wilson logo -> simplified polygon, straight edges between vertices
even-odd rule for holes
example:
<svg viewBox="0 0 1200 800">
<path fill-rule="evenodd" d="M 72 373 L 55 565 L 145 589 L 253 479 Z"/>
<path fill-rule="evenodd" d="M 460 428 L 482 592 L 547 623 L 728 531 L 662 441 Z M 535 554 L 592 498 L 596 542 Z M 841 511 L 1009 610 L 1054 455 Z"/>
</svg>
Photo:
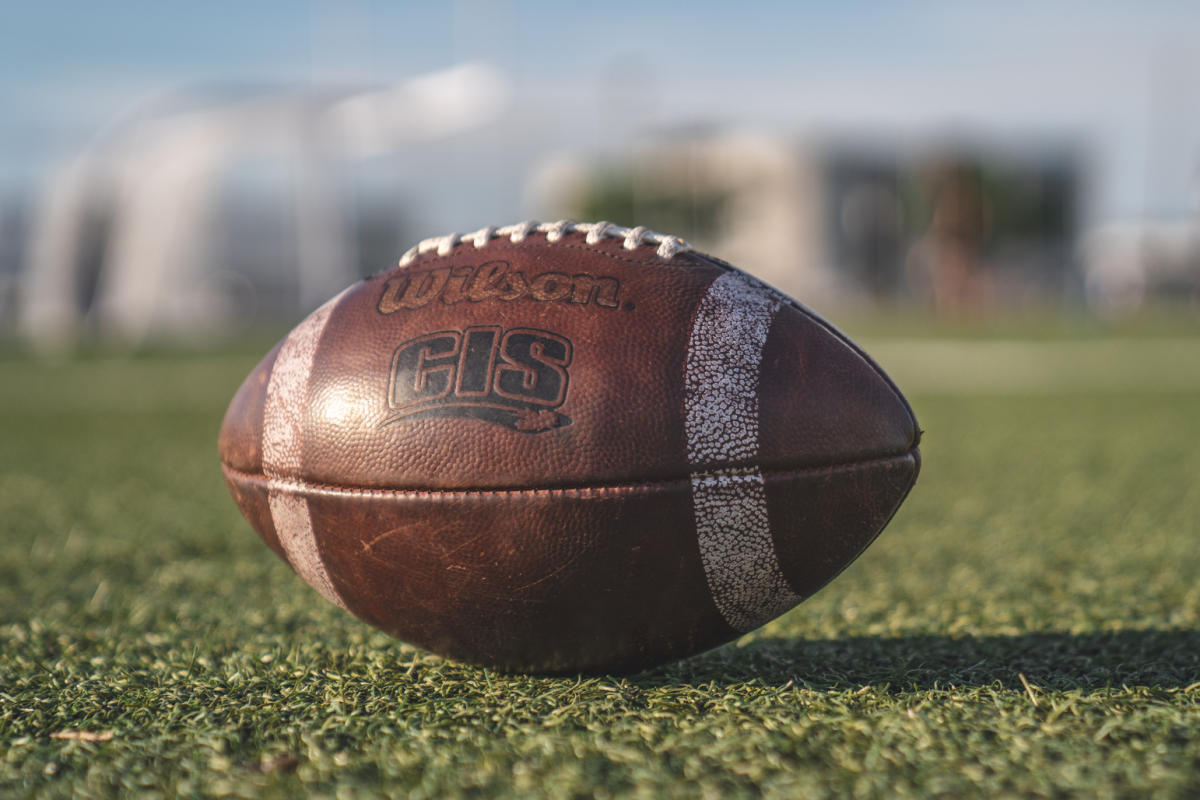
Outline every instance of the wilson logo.
<svg viewBox="0 0 1200 800">
<path fill-rule="evenodd" d="M 393 414 L 387 422 L 432 417 L 465 417 L 477 419 L 523 432 L 535 433 L 570 424 L 572 420 L 556 412 L 566 399 L 573 348 L 568 338 L 542 330 L 520 328 L 504 331 L 500 326 L 476 326 L 460 331 L 442 331 L 425 335 L 403 343 L 393 354 L 388 403 Z"/>
<path fill-rule="evenodd" d="M 592 305 L 607 309 L 617 309 L 623 305 L 619 299 L 620 283 L 616 278 L 546 272 L 529 279 L 521 272 L 511 271 L 509 262 L 492 261 L 479 266 L 440 267 L 432 270 L 410 272 L 387 280 L 377 308 L 383 314 L 422 308 L 438 298 L 442 304 L 451 305 L 466 301 L 477 303 L 487 300 L 512 301 L 525 296 L 540 302 L 565 302 L 580 305 Z M 633 302 L 624 302 L 624 310 L 633 310 Z"/>
</svg>

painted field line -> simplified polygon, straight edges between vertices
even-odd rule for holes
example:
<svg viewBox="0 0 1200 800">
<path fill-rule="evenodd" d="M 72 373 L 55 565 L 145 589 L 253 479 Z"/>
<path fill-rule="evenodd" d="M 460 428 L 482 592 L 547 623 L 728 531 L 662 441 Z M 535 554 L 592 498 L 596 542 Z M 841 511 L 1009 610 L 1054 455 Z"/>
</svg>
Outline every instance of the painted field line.
<svg viewBox="0 0 1200 800">
<path fill-rule="evenodd" d="M 992 341 L 867 339 L 859 342 L 908 394 L 946 394 L 1025 395 L 1148 392 L 1200 392 L 1200 338 L 1061 341 Z"/>
</svg>

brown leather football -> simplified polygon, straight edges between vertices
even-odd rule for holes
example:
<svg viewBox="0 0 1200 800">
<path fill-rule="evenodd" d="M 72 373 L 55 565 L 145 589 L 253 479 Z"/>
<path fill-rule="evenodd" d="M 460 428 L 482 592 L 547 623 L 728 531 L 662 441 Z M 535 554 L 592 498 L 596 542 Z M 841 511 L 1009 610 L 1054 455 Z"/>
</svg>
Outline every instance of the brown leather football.
<svg viewBox="0 0 1200 800">
<path fill-rule="evenodd" d="M 225 479 L 237 504 L 263 540 L 318 592 L 363 621 L 430 652 L 503 670 L 543 673 L 628 673 L 707 650 L 755 629 L 813 594 L 857 557 L 893 516 L 917 477 L 919 430 L 910 406 L 884 372 L 840 332 L 809 309 L 721 261 L 692 251 L 684 241 L 638 228 L 564 223 L 519 225 L 423 242 L 394 268 L 360 281 L 313 313 L 268 354 L 239 389 L 224 419 L 219 444 Z"/>
</svg>

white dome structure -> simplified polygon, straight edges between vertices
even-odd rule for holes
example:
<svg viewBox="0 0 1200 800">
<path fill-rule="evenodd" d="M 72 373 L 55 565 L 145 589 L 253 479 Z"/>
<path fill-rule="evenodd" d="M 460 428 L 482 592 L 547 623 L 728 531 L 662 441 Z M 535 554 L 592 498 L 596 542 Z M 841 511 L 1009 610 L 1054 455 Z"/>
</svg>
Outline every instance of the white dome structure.
<svg viewBox="0 0 1200 800">
<path fill-rule="evenodd" d="M 223 179 L 240 158 L 265 155 L 287 164 L 295 199 L 290 227 L 295 316 L 312 308 L 358 277 L 352 232 L 352 214 L 339 189 L 339 171 L 344 164 L 468 130 L 495 118 L 508 105 L 509 87 L 503 76 L 487 65 L 467 64 L 378 91 L 276 92 L 203 103 L 188 99 L 169 110 L 148 109 L 115 129 L 71 164 L 51 183 L 34 220 L 19 297 L 19 329 L 44 348 L 68 345 L 85 332 L 132 345 L 159 336 L 191 336 L 224 329 L 236 313 L 237 292 L 254 292 L 253 282 L 226 267 L 213 251 L 212 230 Z"/>
</svg>

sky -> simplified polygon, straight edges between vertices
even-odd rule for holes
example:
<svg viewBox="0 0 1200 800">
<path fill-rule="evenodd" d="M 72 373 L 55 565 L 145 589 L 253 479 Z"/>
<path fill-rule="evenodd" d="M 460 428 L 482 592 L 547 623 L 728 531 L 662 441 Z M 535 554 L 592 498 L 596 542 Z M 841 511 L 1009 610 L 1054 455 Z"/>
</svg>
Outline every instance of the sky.
<svg viewBox="0 0 1200 800">
<path fill-rule="evenodd" d="M 1200 166 L 1200 3 L 1019 0 L 945 1 L 847 0 L 843 2 L 646 2 L 568 3 L 539 0 L 459 0 L 455 2 L 390 2 L 367 0 L 152 2 L 145 0 L 0 2 L 0 187 L 38 187 L 51 171 L 143 104 L 183 88 L 211 85 L 277 87 L 390 84 L 470 60 L 487 60 L 508 73 L 516 94 L 509 118 L 485 134 L 468 135 L 437 157 L 465 165 L 447 179 L 457 192 L 492 196 L 466 216 L 482 214 L 519 190 L 519 173 L 541 155 L 562 150 L 594 151 L 617 147 L 639 128 L 697 124 L 764 129 L 790 135 L 837 131 L 920 138 L 963 132 L 1000 140 L 1066 140 L 1077 143 L 1090 165 L 1089 219 L 1092 223 L 1141 217 L 1176 219 L 1194 214 Z M 511 167 L 488 187 L 471 183 L 480 160 Z"/>
</svg>

